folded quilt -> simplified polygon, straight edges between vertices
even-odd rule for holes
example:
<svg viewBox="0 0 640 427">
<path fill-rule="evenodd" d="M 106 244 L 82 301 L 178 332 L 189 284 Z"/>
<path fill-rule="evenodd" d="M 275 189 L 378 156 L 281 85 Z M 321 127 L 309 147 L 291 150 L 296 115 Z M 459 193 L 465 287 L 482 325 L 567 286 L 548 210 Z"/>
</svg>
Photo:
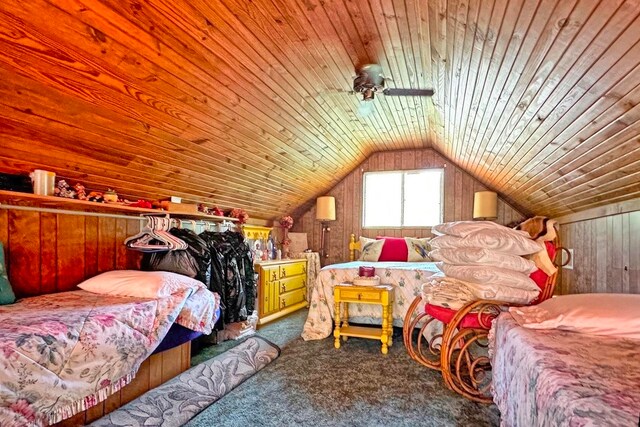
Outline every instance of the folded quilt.
<svg viewBox="0 0 640 427">
<path fill-rule="evenodd" d="M 456 310 L 461 308 L 472 301 L 483 300 L 489 300 L 519 304 L 527 304 L 538 295 L 538 291 L 533 291 L 491 284 L 482 284 L 465 281 L 446 276 L 433 276 L 430 281 L 425 283 L 422 288 L 423 298 L 431 304 Z"/>
<path fill-rule="evenodd" d="M 158 345 L 174 322 L 199 332 L 210 333 L 215 322 L 215 314 L 219 301 L 216 295 L 210 292 L 203 286 L 186 286 L 168 297 L 159 299 L 147 299 L 94 294 L 86 291 L 73 291 L 25 299 L 13 305 L 0 307 L 0 426 L 39 426 L 58 422 L 99 403 L 131 381 L 142 363 Z"/>
</svg>

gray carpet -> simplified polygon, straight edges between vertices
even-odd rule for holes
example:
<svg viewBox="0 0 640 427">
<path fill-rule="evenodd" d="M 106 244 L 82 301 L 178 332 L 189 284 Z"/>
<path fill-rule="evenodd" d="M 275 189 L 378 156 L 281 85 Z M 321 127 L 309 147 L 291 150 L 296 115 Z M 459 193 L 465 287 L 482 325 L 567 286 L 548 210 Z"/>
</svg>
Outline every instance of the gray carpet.
<svg viewBox="0 0 640 427">
<path fill-rule="evenodd" d="M 282 353 L 278 359 L 191 420 L 187 425 L 193 427 L 216 426 L 288 426 L 292 425 L 339 426 L 491 426 L 499 425 L 499 415 L 496 407 L 473 403 L 446 389 L 439 373 L 422 367 L 408 357 L 402 343 L 401 330 L 394 330 L 394 344 L 387 356 L 381 355 L 379 342 L 352 338 L 338 350 L 333 348 L 333 339 L 304 342 L 299 335 L 306 312 L 300 312 L 258 332 L 282 347 Z"/>
</svg>

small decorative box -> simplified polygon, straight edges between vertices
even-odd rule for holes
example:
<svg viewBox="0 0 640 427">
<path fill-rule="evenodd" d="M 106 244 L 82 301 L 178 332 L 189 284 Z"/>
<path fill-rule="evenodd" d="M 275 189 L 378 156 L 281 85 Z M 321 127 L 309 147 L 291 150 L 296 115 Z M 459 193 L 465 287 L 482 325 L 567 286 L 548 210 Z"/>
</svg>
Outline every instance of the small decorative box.
<svg viewBox="0 0 640 427">
<path fill-rule="evenodd" d="M 374 277 L 375 275 L 375 268 L 373 267 L 372 267 L 363 266 L 359 267 L 359 276 L 362 277 Z"/>
</svg>

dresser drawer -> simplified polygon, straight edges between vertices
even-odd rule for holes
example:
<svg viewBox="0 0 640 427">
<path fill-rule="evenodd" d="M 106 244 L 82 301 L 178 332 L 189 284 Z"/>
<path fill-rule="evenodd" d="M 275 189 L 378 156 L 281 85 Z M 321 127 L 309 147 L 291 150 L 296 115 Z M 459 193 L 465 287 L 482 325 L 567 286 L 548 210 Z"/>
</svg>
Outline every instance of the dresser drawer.
<svg viewBox="0 0 640 427">
<path fill-rule="evenodd" d="M 305 287 L 306 283 L 306 276 L 302 275 L 293 277 L 280 280 L 280 292 L 281 294 Z"/>
<path fill-rule="evenodd" d="M 280 299 L 280 310 L 285 308 L 301 302 L 305 300 L 306 290 L 305 288 L 301 288 L 287 293 L 285 294 L 281 294 Z"/>
<path fill-rule="evenodd" d="M 340 289 L 340 300 L 346 302 L 368 302 L 373 303 L 382 302 L 382 293 L 378 290 L 372 290 L 350 289 Z"/>
<path fill-rule="evenodd" d="M 279 278 L 286 278 L 304 274 L 306 273 L 306 260 L 301 262 L 297 262 L 289 264 L 281 265 L 279 268 Z"/>
</svg>

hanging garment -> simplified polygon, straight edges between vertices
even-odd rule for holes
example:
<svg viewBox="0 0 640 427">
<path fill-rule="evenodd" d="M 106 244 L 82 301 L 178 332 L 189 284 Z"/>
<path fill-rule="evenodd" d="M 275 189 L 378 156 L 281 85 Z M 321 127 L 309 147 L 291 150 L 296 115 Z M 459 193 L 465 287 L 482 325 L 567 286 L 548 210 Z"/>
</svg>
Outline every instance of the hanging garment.
<svg viewBox="0 0 640 427">
<path fill-rule="evenodd" d="M 248 315 L 252 313 L 255 307 L 256 284 L 254 276 L 252 255 L 249 247 L 245 242 L 244 237 L 241 233 L 226 231 L 228 232 L 204 232 L 199 235 L 208 245 L 211 256 L 211 275 L 209 285 L 210 290 L 220 293 L 223 313 L 216 327 L 217 331 L 223 328 L 225 324 L 247 320 Z"/>
<path fill-rule="evenodd" d="M 148 271 L 168 271 L 194 278 L 204 283 L 208 286 L 210 282 L 211 266 L 211 257 L 209 248 L 206 242 L 199 237 L 195 232 L 185 229 L 172 228 L 169 233 L 183 241 L 188 245 L 186 250 L 179 251 L 145 254 L 142 261 L 142 269 Z"/>
</svg>

